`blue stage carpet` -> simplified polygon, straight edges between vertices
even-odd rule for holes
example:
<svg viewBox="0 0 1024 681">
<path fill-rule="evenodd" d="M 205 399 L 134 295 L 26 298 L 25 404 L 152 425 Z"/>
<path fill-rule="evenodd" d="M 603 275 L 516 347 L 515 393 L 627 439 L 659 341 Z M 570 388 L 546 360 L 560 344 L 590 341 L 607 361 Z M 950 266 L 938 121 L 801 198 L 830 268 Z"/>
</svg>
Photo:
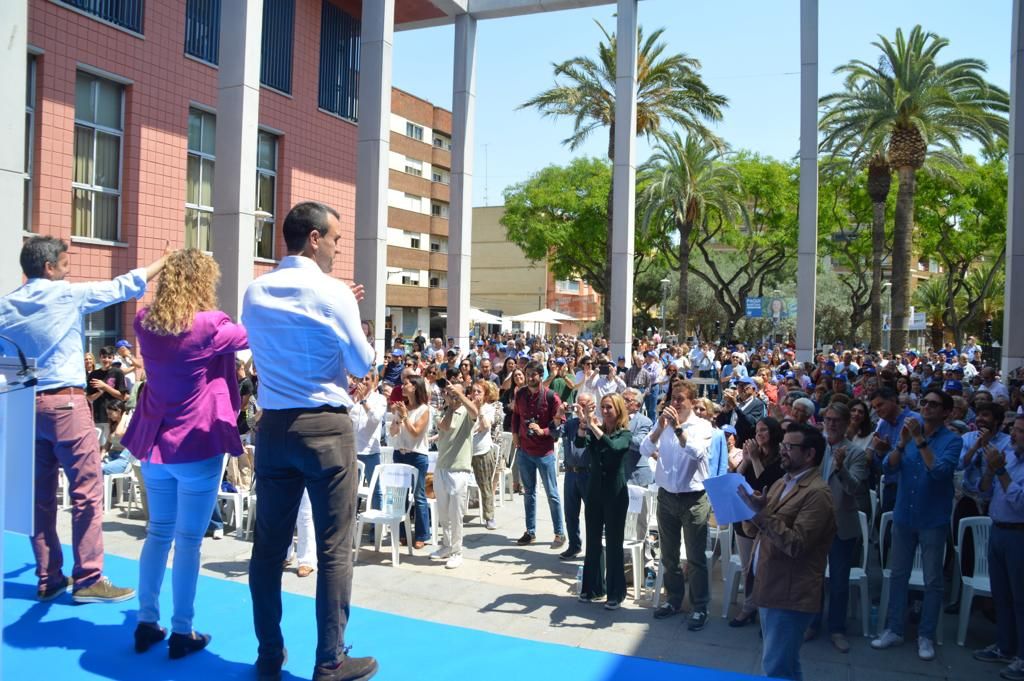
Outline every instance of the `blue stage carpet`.
<svg viewBox="0 0 1024 681">
<path fill-rule="evenodd" d="M 141 656 L 133 651 L 132 640 L 138 603 L 135 599 L 117 604 L 73 605 L 70 593 L 46 604 L 35 601 L 34 563 L 28 542 L 24 536 L 4 533 L 3 680 L 8 681 L 76 681 L 80 679 L 112 679 L 134 681 L 253 679 L 257 644 L 252 630 L 250 597 L 246 584 L 200 576 L 196 603 L 202 630 L 212 633 L 213 641 L 206 651 L 172 662 L 167 658 L 165 646 L 157 646 Z M 376 679 L 480 680 L 529 677 L 530 681 L 599 681 L 619 679 L 710 681 L 746 681 L 750 676 L 503 636 L 471 629 L 428 622 L 354 607 L 346 639 L 356 645 L 351 654 L 377 656 L 381 669 Z M 285 593 L 283 627 L 289 652 L 284 679 L 310 679 L 315 643 L 314 599 Z M 105 572 L 116 585 L 137 584 L 138 562 L 108 555 Z M 161 606 L 165 627 L 169 620 L 171 579 L 165 578 Z M 73 564 L 65 546 L 65 565 Z"/>
</svg>

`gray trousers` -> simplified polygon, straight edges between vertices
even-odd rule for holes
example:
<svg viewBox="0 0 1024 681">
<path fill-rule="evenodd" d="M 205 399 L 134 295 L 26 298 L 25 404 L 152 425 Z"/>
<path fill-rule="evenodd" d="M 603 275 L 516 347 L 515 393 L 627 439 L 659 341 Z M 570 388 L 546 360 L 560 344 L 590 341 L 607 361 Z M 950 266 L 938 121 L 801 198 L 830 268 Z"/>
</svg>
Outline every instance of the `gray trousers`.
<svg viewBox="0 0 1024 681">
<path fill-rule="evenodd" d="M 710 504 L 705 491 L 696 492 L 672 493 L 660 488 L 657 511 L 660 541 L 664 571 L 664 584 L 668 592 L 668 603 L 680 609 L 684 600 L 686 581 L 690 587 L 690 600 L 694 611 L 706 613 L 709 601 L 709 578 L 706 553 Z M 680 556 L 681 536 L 686 550 L 686 570 L 684 574 Z"/>
</svg>

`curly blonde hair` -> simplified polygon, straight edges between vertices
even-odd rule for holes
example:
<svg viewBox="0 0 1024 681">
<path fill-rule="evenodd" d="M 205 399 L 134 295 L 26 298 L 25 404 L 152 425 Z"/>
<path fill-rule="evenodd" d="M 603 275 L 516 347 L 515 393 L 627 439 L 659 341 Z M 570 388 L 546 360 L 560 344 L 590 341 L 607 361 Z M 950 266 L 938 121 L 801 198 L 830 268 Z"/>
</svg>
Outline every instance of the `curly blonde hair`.
<svg viewBox="0 0 1024 681">
<path fill-rule="evenodd" d="M 220 278 L 220 270 L 216 261 L 210 256 L 196 249 L 185 249 L 174 252 L 168 256 L 161 274 L 154 302 L 148 308 L 141 326 L 158 335 L 179 335 L 190 329 L 197 312 L 217 309 L 216 288 Z"/>
</svg>

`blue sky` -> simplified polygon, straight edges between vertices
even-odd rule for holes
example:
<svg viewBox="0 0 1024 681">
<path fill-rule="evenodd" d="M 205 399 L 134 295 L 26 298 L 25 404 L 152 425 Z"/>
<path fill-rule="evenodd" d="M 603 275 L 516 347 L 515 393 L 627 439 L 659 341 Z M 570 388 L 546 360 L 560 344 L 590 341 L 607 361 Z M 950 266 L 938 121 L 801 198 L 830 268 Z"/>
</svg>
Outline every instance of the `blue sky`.
<svg viewBox="0 0 1024 681">
<path fill-rule="evenodd" d="M 602 7 L 479 22 L 477 38 L 478 67 L 475 148 L 474 206 L 502 204 L 502 190 L 550 163 L 565 163 L 575 155 L 604 156 L 608 133 L 600 130 L 578 152 L 570 152 L 560 142 L 571 134 L 571 121 L 543 118 L 534 110 L 517 110 L 524 101 L 554 84 L 551 65 L 579 55 L 594 55 L 601 36 L 595 20 L 614 31 L 614 4 Z M 731 146 L 789 159 L 798 151 L 799 41 L 799 0 L 691 2 L 680 0 L 643 0 L 639 5 L 640 24 L 648 31 L 662 27 L 669 52 L 683 52 L 702 61 L 705 82 L 731 100 L 718 132 Z M 986 61 L 991 82 L 1009 88 L 1011 0 L 980 0 L 971 4 L 961 0 L 863 0 L 854 4 L 831 0 L 821 0 L 819 14 L 819 91 L 823 94 L 840 88 L 839 79 L 831 73 L 834 67 L 851 59 L 877 60 L 878 52 L 870 43 L 881 33 L 892 38 L 897 27 L 908 31 L 916 24 L 951 40 L 941 55 L 944 61 L 971 55 Z M 450 26 L 395 33 L 393 85 L 447 108 L 451 107 L 454 28 Z M 636 162 L 646 159 L 649 148 L 641 142 Z"/>
</svg>

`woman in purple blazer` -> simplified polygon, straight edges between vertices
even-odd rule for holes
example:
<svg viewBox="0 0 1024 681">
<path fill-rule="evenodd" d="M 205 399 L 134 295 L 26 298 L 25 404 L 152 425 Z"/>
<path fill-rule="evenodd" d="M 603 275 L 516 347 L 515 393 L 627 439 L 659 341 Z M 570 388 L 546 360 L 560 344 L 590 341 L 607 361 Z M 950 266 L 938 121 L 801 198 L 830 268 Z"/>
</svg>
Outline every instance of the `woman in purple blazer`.
<svg viewBox="0 0 1024 681">
<path fill-rule="evenodd" d="M 175 546 L 172 579 L 174 608 L 168 654 L 173 660 L 206 648 L 211 636 L 193 631 L 194 600 L 199 568 L 200 545 L 218 495 L 225 453 L 236 456 L 243 451 L 236 423 L 240 402 L 234 359 L 235 352 L 249 347 L 246 330 L 217 309 L 215 290 L 220 275 L 218 265 L 211 257 L 191 248 L 169 255 L 152 304 L 138 313 L 133 324 L 149 378 L 122 443 L 142 462 L 142 471 L 148 495 L 150 520 L 140 560 L 139 598 L 140 608 L 135 636 L 135 650 L 142 653 L 165 638 L 166 632 L 159 624 L 159 593 L 172 540 Z"/>
</svg>

